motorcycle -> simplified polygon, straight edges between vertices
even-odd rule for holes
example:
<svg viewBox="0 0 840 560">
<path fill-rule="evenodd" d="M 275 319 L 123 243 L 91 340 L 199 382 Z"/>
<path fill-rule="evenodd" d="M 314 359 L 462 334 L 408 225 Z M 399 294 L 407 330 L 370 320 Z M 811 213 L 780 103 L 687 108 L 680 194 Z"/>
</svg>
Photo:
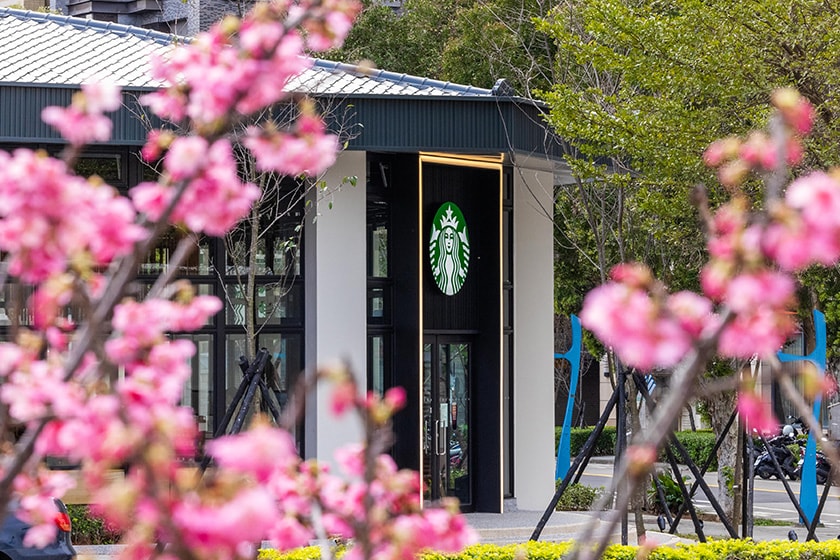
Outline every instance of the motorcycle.
<svg viewBox="0 0 840 560">
<path fill-rule="evenodd" d="M 822 451 L 816 450 L 816 480 L 817 484 L 825 484 L 830 476 L 831 469 L 831 465 L 826 456 Z M 801 478 L 802 469 L 804 464 L 804 448 L 801 449 L 801 457 L 797 466 L 796 473 L 796 477 L 797 479 Z"/>
<path fill-rule="evenodd" d="M 768 440 L 765 449 L 756 459 L 754 463 L 754 473 L 763 479 L 768 479 L 774 476 L 781 478 L 786 476 L 792 480 L 797 480 L 801 474 L 801 451 L 795 455 L 789 446 L 797 443 L 792 430 L 785 429 L 783 433 Z M 770 454 L 775 458 L 781 472 L 776 467 Z"/>
</svg>

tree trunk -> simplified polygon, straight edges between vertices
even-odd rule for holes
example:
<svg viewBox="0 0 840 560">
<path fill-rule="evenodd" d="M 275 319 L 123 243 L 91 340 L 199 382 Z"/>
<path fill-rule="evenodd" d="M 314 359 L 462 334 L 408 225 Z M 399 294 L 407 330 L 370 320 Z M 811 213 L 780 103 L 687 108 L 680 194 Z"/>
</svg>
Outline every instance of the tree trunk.
<svg viewBox="0 0 840 560">
<path fill-rule="evenodd" d="M 718 465 L 718 498 L 722 508 L 731 521 L 736 515 L 733 485 L 740 485 L 740 481 L 735 480 L 736 466 L 739 452 L 738 443 L 738 424 L 734 423 L 726 435 L 717 453 Z M 710 417 L 712 431 L 719 436 L 725 427 L 736 406 L 736 392 L 728 391 L 703 399 L 707 406 Z"/>
<path fill-rule="evenodd" d="M 640 417 L 640 409 L 637 405 L 636 396 L 638 392 L 632 376 L 628 375 L 626 379 L 627 399 L 628 410 L 630 417 L 630 422 L 632 427 L 633 439 L 636 440 L 638 435 L 642 432 Z M 645 502 L 646 490 L 645 486 L 640 486 L 631 498 L 631 505 L 634 516 L 634 521 L 637 538 L 637 542 L 641 542 L 646 532 L 642 510 Z"/>
</svg>

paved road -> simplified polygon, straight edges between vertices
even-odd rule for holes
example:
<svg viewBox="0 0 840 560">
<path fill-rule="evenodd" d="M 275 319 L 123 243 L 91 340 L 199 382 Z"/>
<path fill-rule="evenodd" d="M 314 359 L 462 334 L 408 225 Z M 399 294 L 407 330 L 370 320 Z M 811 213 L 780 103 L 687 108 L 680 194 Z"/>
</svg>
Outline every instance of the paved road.
<svg viewBox="0 0 840 560">
<path fill-rule="evenodd" d="M 754 496 L 754 517 L 779 521 L 798 522 L 799 516 L 785 490 L 782 482 L 776 479 L 764 480 L 756 477 Z M 840 535 L 840 488 L 832 487 L 819 521 L 828 529 L 836 529 Z M 611 481 L 613 468 L 612 464 L 590 463 L 581 478 L 581 482 L 590 486 L 599 487 L 606 487 Z M 702 510 L 708 512 L 714 511 L 708 500 L 699 489 L 696 494 L 694 503 Z M 717 473 L 709 473 L 704 478 L 713 491 L 718 492 Z M 800 490 L 799 482 L 789 481 L 793 494 L 799 499 Z M 823 486 L 817 486 L 817 498 L 823 493 Z"/>
</svg>

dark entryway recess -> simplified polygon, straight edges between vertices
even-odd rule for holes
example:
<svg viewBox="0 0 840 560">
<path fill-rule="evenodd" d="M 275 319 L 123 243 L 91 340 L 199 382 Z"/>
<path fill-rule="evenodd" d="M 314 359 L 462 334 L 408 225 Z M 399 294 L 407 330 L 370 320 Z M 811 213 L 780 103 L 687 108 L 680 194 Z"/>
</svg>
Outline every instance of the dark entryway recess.
<svg viewBox="0 0 840 560">
<path fill-rule="evenodd" d="M 423 274 L 423 327 L 425 336 L 448 337 L 469 337 L 470 365 L 468 393 L 470 409 L 464 417 L 470 419 L 465 431 L 467 441 L 460 442 L 469 448 L 471 489 L 459 489 L 459 493 L 473 496 L 468 509 L 493 512 L 501 509 L 501 362 L 501 317 L 500 224 L 501 220 L 500 183 L 500 168 L 491 168 L 424 162 L 422 167 L 423 195 L 421 242 Z M 468 274 L 460 291 L 451 296 L 445 295 L 435 284 L 428 256 L 428 245 L 432 221 L 438 209 L 444 202 L 454 202 L 461 210 L 467 225 L 470 244 L 470 260 Z"/>
<path fill-rule="evenodd" d="M 469 454 L 469 477 L 458 480 L 457 496 L 471 496 L 468 510 L 495 512 L 501 509 L 501 357 L 500 204 L 500 168 L 423 163 L 422 208 L 420 197 L 419 154 L 372 154 L 368 156 L 369 180 L 388 202 L 391 225 L 389 232 L 390 275 L 392 302 L 392 374 L 386 385 L 405 387 L 408 406 L 394 418 L 395 442 L 391 452 L 400 467 L 418 469 L 424 452 L 421 385 L 424 361 L 423 350 L 431 340 L 436 352 L 460 350 L 468 343 L 468 387 L 462 388 L 469 395 L 470 411 L 458 410 L 460 420 L 469 419 L 464 431 L 470 440 L 461 442 Z M 461 290 L 453 296 L 445 296 L 434 283 L 428 258 L 428 246 L 431 222 L 437 209 L 446 201 L 454 202 L 464 213 L 470 239 L 470 263 L 467 277 Z M 423 303 L 421 332 L 420 289 Z M 437 354 L 434 364 L 442 363 Z M 471 487 L 462 488 L 467 479 Z"/>
</svg>

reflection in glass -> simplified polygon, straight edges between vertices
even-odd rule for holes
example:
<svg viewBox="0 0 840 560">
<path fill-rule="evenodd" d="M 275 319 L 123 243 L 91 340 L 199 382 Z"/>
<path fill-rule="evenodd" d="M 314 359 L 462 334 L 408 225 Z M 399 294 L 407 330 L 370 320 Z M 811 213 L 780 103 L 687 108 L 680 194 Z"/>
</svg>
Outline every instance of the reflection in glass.
<svg viewBox="0 0 840 560">
<path fill-rule="evenodd" d="M 433 484 L 432 474 L 436 469 L 436 459 L 433 449 L 433 434 L 435 419 L 433 414 L 432 375 L 432 344 L 424 344 L 423 349 L 424 364 L 423 379 L 423 450 L 423 500 L 433 500 L 432 495 Z"/>
<path fill-rule="evenodd" d="M 369 306 L 368 315 L 370 319 L 381 319 L 385 318 L 385 290 L 382 288 L 369 288 Z"/>
<path fill-rule="evenodd" d="M 377 335 L 369 337 L 370 351 L 370 368 L 371 390 L 378 395 L 383 395 L 385 390 L 386 350 L 386 345 L 385 336 L 381 335 Z"/>
<path fill-rule="evenodd" d="M 388 271 L 388 230 L 386 225 L 380 225 L 371 230 L 371 254 L 370 261 L 372 269 L 369 276 L 385 278 L 389 276 Z"/>
<path fill-rule="evenodd" d="M 124 184 L 123 160 L 120 154 L 86 154 L 78 158 L 74 166 L 74 170 L 77 175 L 86 178 L 93 176 L 97 176 L 110 185 L 117 186 Z"/>
<path fill-rule="evenodd" d="M 159 274 L 166 271 L 179 243 L 190 234 L 183 230 L 172 226 L 168 231 L 161 236 L 156 245 L 149 253 L 140 266 L 140 274 Z M 179 269 L 182 274 L 189 275 L 208 275 L 210 271 L 210 248 L 208 238 L 200 237 L 191 253 L 181 265 Z"/>
<path fill-rule="evenodd" d="M 469 416 L 470 412 L 469 374 L 470 360 L 470 345 L 465 343 L 448 343 L 446 344 L 424 344 L 423 411 L 423 465 L 424 499 L 435 500 L 447 496 L 457 497 L 462 505 L 471 504 Z"/>
<path fill-rule="evenodd" d="M 214 424 L 211 404 L 213 399 L 212 382 L 210 363 L 213 336 L 208 334 L 194 334 L 192 335 L 179 335 L 174 338 L 192 340 L 196 347 L 196 352 L 190 360 L 191 375 L 183 389 L 181 404 L 192 408 L 196 417 L 199 430 L 203 439 L 209 438 L 213 431 Z"/>
<path fill-rule="evenodd" d="M 225 347 L 225 403 L 226 409 L 230 407 L 236 392 L 243 379 L 243 376 L 239 364 L 240 356 L 247 356 L 246 336 L 243 334 L 230 334 L 226 336 Z"/>
<path fill-rule="evenodd" d="M 255 260 L 257 275 L 296 276 L 300 275 L 300 262 L 299 245 L 296 237 L 279 237 L 268 235 L 257 239 Z M 234 235 L 226 239 L 226 266 L 225 273 L 230 276 L 244 276 L 249 273 L 250 265 L 249 259 L 250 239 L 246 235 Z"/>
<path fill-rule="evenodd" d="M 296 285 L 271 284 L 256 286 L 255 316 L 257 325 L 275 325 L 286 324 L 290 322 L 297 323 L 302 315 L 302 309 L 301 285 Z M 245 318 L 247 304 L 245 293 L 245 286 L 241 284 L 228 284 L 227 289 L 226 320 L 229 325 L 246 325 Z"/>
<path fill-rule="evenodd" d="M 441 414 L 445 405 L 448 418 L 441 420 L 441 424 L 447 426 L 447 459 L 441 467 L 441 478 L 445 481 L 446 495 L 457 497 L 463 505 L 471 502 L 469 458 L 468 418 L 469 412 L 469 344 L 444 344 L 439 346 L 440 369 L 441 377 Z"/>
<path fill-rule="evenodd" d="M 260 323 L 275 324 L 282 324 L 288 319 L 300 319 L 302 302 L 300 295 L 301 290 L 299 285 L 290 286 L 281 284 L 272 284 L 270 285 L 262 285 L 257 287 L 257 319 Z"/>
</svg>

